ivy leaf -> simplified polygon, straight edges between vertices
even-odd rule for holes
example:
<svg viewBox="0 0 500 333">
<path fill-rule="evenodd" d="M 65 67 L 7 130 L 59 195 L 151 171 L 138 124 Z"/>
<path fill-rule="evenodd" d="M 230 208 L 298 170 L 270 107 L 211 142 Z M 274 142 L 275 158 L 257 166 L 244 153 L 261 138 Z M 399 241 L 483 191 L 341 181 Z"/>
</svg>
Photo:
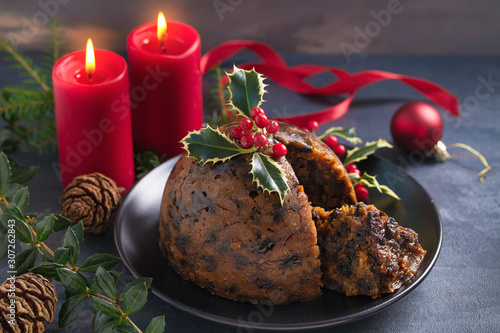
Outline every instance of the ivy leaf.
<svg viewBox="0 0 500 333">
<path fill-rule="evenodd" d="M 109 273 L 109 272 L 102 267 L 98 267 L 96 271 L 95 281 L 100 291 L 106 295 L 109 296 L 114 299 L 116 298 L 116 284 L 113 278 Z"/>
<path fill-rule="evenodd" d="M 279 194 L 281 203 L 283 205 L 285 195 L 289 189 L 283 169 L 272 159 L 268 155 L 257 152 L 252 155 L 252 166 L 251 173 L 253 177 L 253 181 L 257 183 L 258 187 L 262 188 L 264 191 L 268 191 L 269 193 L 276 192 Z"/>
<path fill-rule="evenodd" d="M 87 285 L 85 280 L 79 273 L 70 270 L 66 268 L 56 269 L 59 276 L 61 284 L 62 284 L 68 293 L 75 294 L 82 294 L 86 292 Z"/>
<path fill-rule="evenodd" d="M 253 69 L 249 71 L 240 69 L 234 66 L 231 74 L 226 73 L 229 79 L 229 83 L 228 87 L 230 94 L 229 105 L 241 115 L 251 119 L 251 110 L 255 107 L 259 106 L 263 101 L 264 103 L 263 97 L 266 85 L 263 83 L 264 77 Z"/>
<path fill-rule="evenodd" d="M 29 192 L 27 187 L 21 187 L 14 195 L 11 200 L 12 203 L 16 204 L 17 207 L 23 212 L 27 209 L 29 202 Z"/>
<path fill-rule="evenodd" d="M 54 278 L 58 277 L 58 274 L 57 269 L 64 268 L 64 265 L 56 263 L 51 263 L 45 262 L 35 266 L 28 270 L 33 273 L 42 275 L 47 278 Z"/>
<path fill-rule="evenodd" d="M 356 136 L 355 129 L 354 127 L 347 129 L 342 128 L 344 127 L 333 127 L 328 129 L 321 135 L 318 138 L 322 140 L 323 139 L 330 135 L 333 135 L 341 137 L 345 139 L 349 142 L 353 144 L 358 144 L 362 142 L 360 138 Z"/>
<path fill-rule="evenodd" d="M 102 267 L 107 270 L 108 270 L 114 267 L 121 259 L 117 257 L 110 254 L 104 253 L 96 253 L 87 258 L 84 262 L 80 265 L 79 270 L 84 272 L 95 273 L 100 265 Z"/>
<path fill-rule="evenodd" d="M 114 318 L 122 318 L 122 314 L 120 312 L 115 306 L 114 304 L 94 295 L 90 295 L 91 300 L 93 301 L 97 309 L 107 316 Z"/>
<path fill-rule="evenodd" d="M 8 159 L 4 152 L 3 154 L 0 150 L 0 196 L 6 197 L 5 192 L 7 189 L 10 180 L 11 174 L 10 164 Z"/>
<path fill-rule="evenodd" d="M 374 187 L 380 192 L 388 195 L 400 201 L 400 197 L 393 191 L 388 187 L 385 185 L 381 185 L 376 178 L 376 176 L 372 176 L 368 174 L 365 172 L 362 177 L 360 177 L 356 174 L 354 173 L 350 173 L 349 176 L 351 180 L 352 183 L 354 184 L 358 183 L 366 185 L 369 187 Z"/>
<path fill-rule="evenodd" d="M 75 295 L 68 298 L 63 304 L 59 313 L 58 317 L 59 319 L 58 324 L 60 328 L 64 327 L 68 325 L 75 320 L 80 310 L 83 303 L 85 297 L 83 293 L 78 295 Z"/>
<path fill-rule="evenodd" d="M 165 329 L 165 319 L 163 315 L 161 316 L 159 316 L 152 319 L 146 328 L 145 333 L 163 333 Z"/>
<path fill-rule="evenodd" d="M 141 283 L 137 283 L 123 292 L 120 298 L 122 301 L 124 312 L 128 315 L 134 314 L 144 307 L 147 301 L 148 291 L 148 284 L 144 281 Z"/>
<path fill-rule="evenodd" d="M 35 264 L 37 251 L 35 247 L 33 247 L 22 251 L 17 254 L 15 258 L 16 264 L 16 270 L 18 275 L 24 274 L 24 273 L 28 272 L 31 267 Z"/>
<path fill-rule="evenodd" d="M 72 223 L 72 221 L 63 216 L 59 214 L 55 215 L 54 216 L 54 221 L 55 221 L 53 229 L 54 233 L 55 232 L 61 231 L 67 229 Z"/>
<path fill-rule="evenodd" d="M 353 163 L 358 162 L 365 159 L 370 155 L 374 153 L 376 149 L 385 147 L 392 148 L 393 146 L 385 140 L 379 138 L 379 140 L 366 143 L 364 147 L 356 147 L 348 151 L 344 163 L 345 165 Z"/>
<path fill-rule="evenodd" d="M 37 242 L 42 242 L 46 240 L 52 233 L 53 232 L 54 220 L 53 215 L 47 215 L 43 220 L 35 225 L 35 230 L 37 237 Z"/>
<path fill-rule="evenodd" d="M 187 155 L 195 158 L 202 163 L 212 162 L 214 163 L 223 162 L 237 155 L 254 151 L 253 149 L 244 149 L 240 147 L 217 129 L 213 129 L 209 126 L 198 131 L 191 132 L 180 142 L 184 145 L 183 148 L 189 153 Z"/>
</svg>

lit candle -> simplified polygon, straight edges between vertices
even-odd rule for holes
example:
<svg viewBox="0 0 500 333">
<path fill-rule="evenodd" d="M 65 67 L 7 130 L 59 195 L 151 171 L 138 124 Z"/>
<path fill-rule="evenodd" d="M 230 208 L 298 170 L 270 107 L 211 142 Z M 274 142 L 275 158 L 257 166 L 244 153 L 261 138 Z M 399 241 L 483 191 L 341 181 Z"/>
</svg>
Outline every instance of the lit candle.
<svg viewBox="0 0 500 333">
<path fill-rule="evenodd" d="M 197 130 L 201 127 L 203 118 L 202 109 L 201 73 L 200 68 L 200 37 L 195 29 L 183 23 L 172 21 L 166 22 L 161 11 L 157 21 L 144 24 L 131 31 L 128 37 L 127 42 L 129 69 L 133 136 L 135 144 L 143 150 L 153 150 L 170 157 L 178 154 L 183 151 L 179 141 L 190 131 Z"/>
<path fill-rule="evenodd" d="M 67 186 L 74 177 L 94 172 L 99 172 L 113 179 L 117 184 L 127 190 L 133 185 L 135 177 L 134 172 L 133 150 L 129 102 L 129 85 L 126 61 L 122 57 L 112 52 L 98 49 L 94 50 L 90 38 L 87 43 L 87 50 L 70 53 L 57 61 L 52 72 L 58 142 L 60 172 L 63 186 Z"/>
</svg>

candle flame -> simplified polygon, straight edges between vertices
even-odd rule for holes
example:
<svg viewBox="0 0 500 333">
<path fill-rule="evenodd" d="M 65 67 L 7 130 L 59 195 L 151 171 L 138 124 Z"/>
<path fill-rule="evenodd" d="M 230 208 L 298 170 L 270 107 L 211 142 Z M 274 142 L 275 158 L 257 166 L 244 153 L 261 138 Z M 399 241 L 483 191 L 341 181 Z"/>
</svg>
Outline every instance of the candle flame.
<svg viewBox="0 0 500 333">
<path fill-rule="evenodd" d="M 159 41 L 161 41 L 166 37 L 167 33 L 167 25 L 164 14 L 160 11 L 158 15 L 157 26 L 157 37 Z"/>
<path fill-rule="evenodd" d="M 89 38 L 87 42 L 86 53 L 86 60 L 85 69 L 89 76 L 95 71 L 95 57 L 93 45 L 91 39 Z"/>
</svg>

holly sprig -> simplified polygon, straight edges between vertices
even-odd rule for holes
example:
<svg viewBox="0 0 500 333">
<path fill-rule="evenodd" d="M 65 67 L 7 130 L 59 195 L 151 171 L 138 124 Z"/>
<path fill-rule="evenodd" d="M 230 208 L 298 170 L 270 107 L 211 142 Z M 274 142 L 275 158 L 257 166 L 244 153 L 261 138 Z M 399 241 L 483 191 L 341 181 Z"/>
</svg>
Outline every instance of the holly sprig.
<svg viewBox="0 0 500 333">
<path fill-rule="evenodd" d="M 252 167 L 250 172 L 258 188 L 270 193 L 277 192 L 282 205 L 286 194 L 289 189 L 283 168 L 273 159 L 262 153 L 260 147 L 253 145 L 249 148 L 243 148 L 225 134 L 207 125 L 199 131 L 190 132 L 181 142 L 188 155 L 196 159 L 203 164 L 210 162 L 214 163 L 223 162 L 242 154 L 252 154 L 251 161 Z M 227 74 L 229 79 L 228 89 L 230 94 L 229 105 L 241 118 L 249 119 L 253 130 L 259 134 L 268 134 L 264 129 L 257 126 L 251 116 L 252 110 L 258 107 L 264 102 L 263 97 L 265 90 L 264 77 L 254 70 L 244 70 L 234 66 L 232 74 Z"/>
<path fill-rule="evenodd" d="M 147 302 L 148 292 L 152 279 L 148 278 L 135 279 L 118 292 L 117 285 L 121 273 L 111 270 L 121 259 L 108 253 L 96 253 L 83 260 L 81 264 L 80 251 L 84 238 L 84 231 L 82 222 L 71 227 L 72 222 L 63 216 L 56 214 L 30 214 L 24 213 L 28 206 L 30 197 L 28 188 L 15 182 L 8 157 L 0 150 L 0 261 L 7 257 L 8 270 L 18 275 L 30 272 L 43 275 L 47 278 L 60 282 L 66 291 L 66 299 L 58 313 L 59 327 L 65 327 L 75 320 L 84 302 L 89 302 L 94 313 L 93 328 L 95 332 L 117 331 L 122 332 L 142 332 L 129 316 L 141 310 Z M 163 332 L 165 327 L 164 315 L 151 319 L 144 333 Z M 65 232 L 59 246 L 54 250 L 46 243 L 52 235 L 61 232 Z M 21 243 L 21 251 L 16 251 L 17 242 Z"/>
</svg>

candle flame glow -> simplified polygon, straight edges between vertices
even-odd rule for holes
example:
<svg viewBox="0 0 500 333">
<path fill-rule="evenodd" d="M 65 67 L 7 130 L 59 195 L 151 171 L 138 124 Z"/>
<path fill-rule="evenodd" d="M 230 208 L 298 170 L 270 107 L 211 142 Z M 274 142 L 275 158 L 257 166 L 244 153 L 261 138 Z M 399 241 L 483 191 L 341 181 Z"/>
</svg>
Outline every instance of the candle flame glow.
<svg viewBox="0 0 500 333">
<path fill-rule="evenodd" d="M 93 45 L 91 39 L 89 38 L 87 42 L 86 53 L 86 58 L 85 69 L 89 76 L 95 71 L 95 57 Z"/>
<path fill-rule="evenodd" d="M 160 11 L 158 15 L 157 26 L 157 37 L 159 41 L 161 41 L 166 37 L 167 33 L 167 24 L 163 13 Z"/>
</svg>

